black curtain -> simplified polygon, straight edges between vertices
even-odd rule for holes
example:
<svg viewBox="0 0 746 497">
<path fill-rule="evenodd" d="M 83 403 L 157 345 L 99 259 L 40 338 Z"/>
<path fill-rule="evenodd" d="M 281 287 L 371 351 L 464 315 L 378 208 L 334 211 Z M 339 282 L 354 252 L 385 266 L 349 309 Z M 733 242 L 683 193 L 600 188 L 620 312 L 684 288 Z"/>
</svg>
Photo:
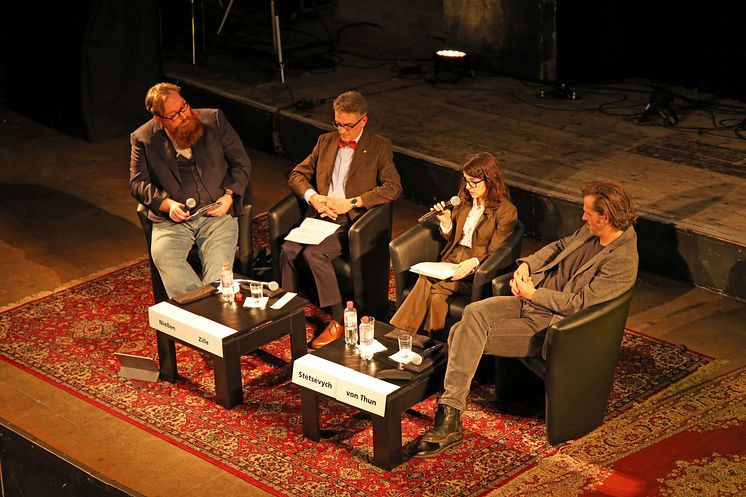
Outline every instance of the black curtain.
<svg viewBox="0 0 746 497">
<path fill-rule="evenodd" d="M 746 23 L 746 2 L 739 0 L 674 1 L 668 0 L 603 0 L 587 3 L 557 0 L 558 80 L 574 83 L 600 82 L 617 79 L 640 77 L 715 93 L 721 96 L 746 100 L 746 38 L 744 27 Z"/>
<path fill-rule="evenodd" d="M 1 53 L 4 70 L 4 101 L 9 107 L 38 121 L 52 126 L 65 133 L 93 140 L 120 135 L 130 131 L 146 118 L 143 101 L 145 92 L 149 86 L 161 79 L 161 66 L 158 19 L 154 0 L 41 0 L 37 1 L 6 2 L 0 26 Z"/>
</svg>

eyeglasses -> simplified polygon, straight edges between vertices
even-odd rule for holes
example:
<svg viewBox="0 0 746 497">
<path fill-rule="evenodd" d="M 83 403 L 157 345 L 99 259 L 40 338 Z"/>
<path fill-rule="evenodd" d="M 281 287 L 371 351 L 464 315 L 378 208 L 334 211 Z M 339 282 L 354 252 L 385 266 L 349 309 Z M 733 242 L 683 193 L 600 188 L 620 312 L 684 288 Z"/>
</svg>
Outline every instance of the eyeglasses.
<svg viewBox="0 0 746 497">
<path fill-rule="evenodd" d="M 477 180 L 479 181 L 475 181 L 467 180 L 464 176 L 463 181 L 465 182 L 466 186 L 470 188 L 474 188 L 484 181 L 483 179 Z"/>
<path fill-rule="evenodd" d="M 189 105 L 185 100 L 184 103 L 182 107 L 175 113 L 170 116 L 159 115 L 162 119 L 171 120 L 173 120 L 180 116 L 184 113 L 189 109 Z"/>
<path fill-rule="evenodd" d="M 335 120 L 332 121 L 332 126 L 338 129 L 339 128 L 343 128 L 349 131 L 356 127 L 362 120 L 367 115 L 363 115 L 354 124 L 346 124 L 340 123 Z"/>
</svg>

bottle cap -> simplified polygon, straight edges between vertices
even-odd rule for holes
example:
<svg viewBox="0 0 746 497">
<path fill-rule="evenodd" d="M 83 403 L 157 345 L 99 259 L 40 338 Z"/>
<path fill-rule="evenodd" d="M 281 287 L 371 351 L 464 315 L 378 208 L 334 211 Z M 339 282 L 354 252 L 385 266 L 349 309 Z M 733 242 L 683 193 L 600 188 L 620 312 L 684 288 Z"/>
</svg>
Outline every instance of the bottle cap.
<svg viewBox="0 0 746 497">
<path fill-rule="evenodd" d="M 366 324 L 369 322 L 369 318 L 368 316 L 364 316 L 361 318 L 361 322 L 363 323 L 367 323 Z"/>
<path fill-rule="evenodd" d="M 346 307 L 349 309 L 353 308 L 354 304 L 352 300 L 346 302 Z"/>
</svg>

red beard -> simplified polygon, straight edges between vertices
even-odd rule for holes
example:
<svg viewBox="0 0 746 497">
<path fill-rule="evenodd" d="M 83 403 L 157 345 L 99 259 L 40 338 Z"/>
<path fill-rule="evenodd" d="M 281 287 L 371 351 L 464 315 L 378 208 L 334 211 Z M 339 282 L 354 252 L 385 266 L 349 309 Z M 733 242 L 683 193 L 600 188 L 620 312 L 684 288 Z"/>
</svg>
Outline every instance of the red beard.
<svg viewBox="0 0 746 497">
<path fill-rule="evenodd" d="M 192 147 L 204 134 L 204 127 L 197 113 L 190 109 L 190 113 L 185 121 L 181 123 L 178 127 L 169 133 L 169 135 L 178 149 L 187 149 Z"/>
</svg>

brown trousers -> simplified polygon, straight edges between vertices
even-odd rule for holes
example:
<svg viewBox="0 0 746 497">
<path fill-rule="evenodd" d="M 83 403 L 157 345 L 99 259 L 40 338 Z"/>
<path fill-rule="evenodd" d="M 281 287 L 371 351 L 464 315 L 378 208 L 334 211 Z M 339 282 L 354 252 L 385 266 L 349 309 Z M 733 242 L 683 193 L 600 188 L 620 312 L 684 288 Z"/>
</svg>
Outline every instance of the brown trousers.
<svg viewBox="0 0 746 497">
<path fill-rule="evenodd" d="M 415 335 L 421 326 L 427 331 L 440 330 L 445 327 L 448 309 L 447 297 L 465 291 L 471 291 L 471 286 L 465 283 L 471 280 L 467 278 L 460 280 L 440 280 L 420 275 L 417 282 L 390 321 L 390 324 Z M 459 245 L 441 262 L 459 263 L 472 257 L 470 248 Z"/>
</svg>

